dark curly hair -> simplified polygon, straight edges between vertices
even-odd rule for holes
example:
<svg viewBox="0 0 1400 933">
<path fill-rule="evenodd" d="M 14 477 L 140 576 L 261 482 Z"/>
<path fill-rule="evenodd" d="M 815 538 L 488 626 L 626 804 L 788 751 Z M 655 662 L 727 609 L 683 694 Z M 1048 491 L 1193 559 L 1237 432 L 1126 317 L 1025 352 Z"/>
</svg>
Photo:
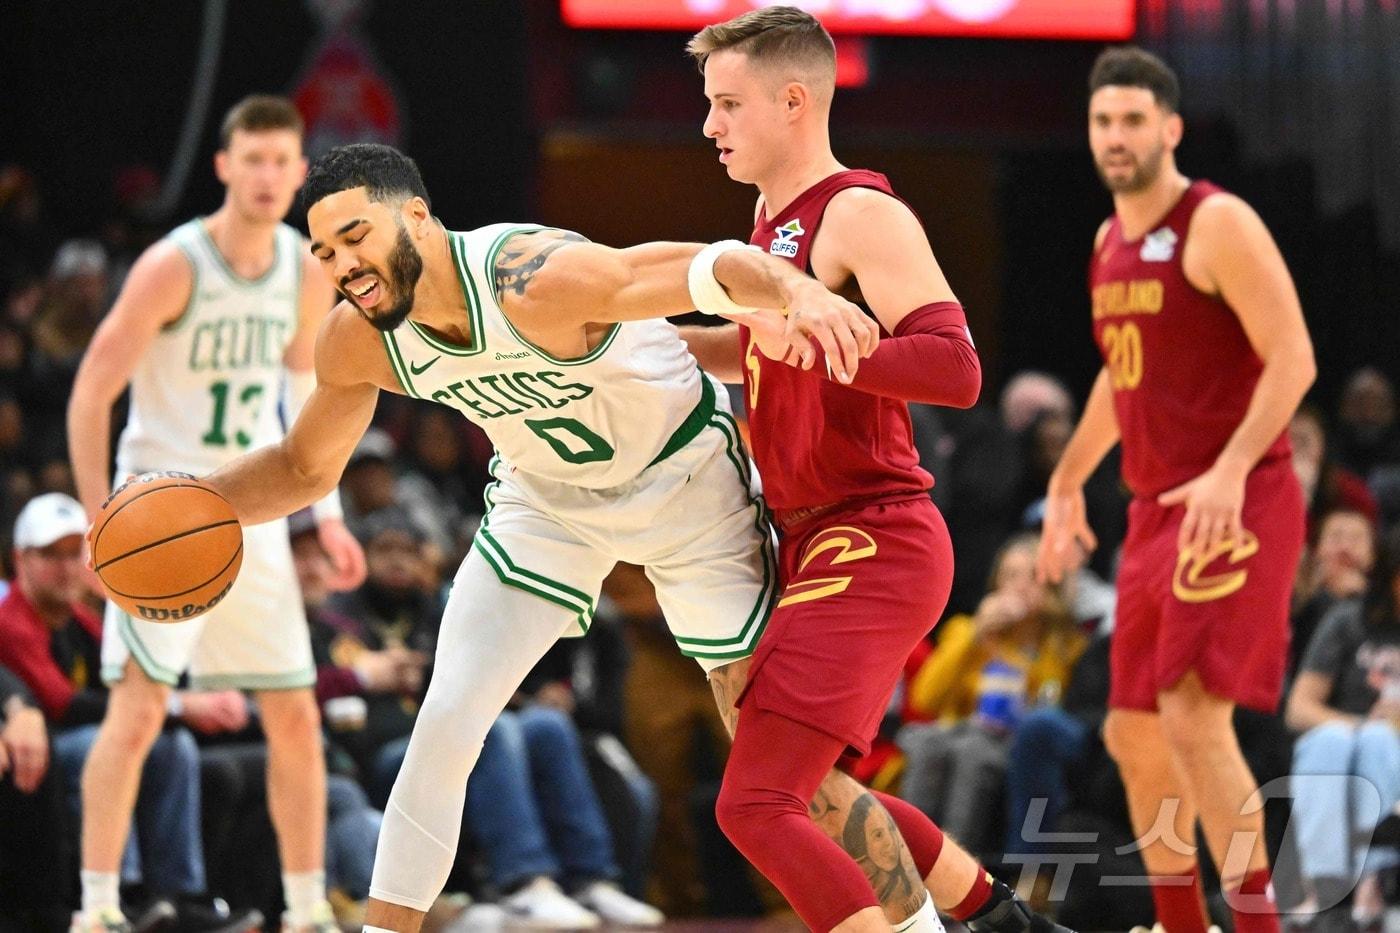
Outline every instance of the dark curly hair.
<svg viewBox="0 0 1400 933">
<path fill-rule="evenodd" d="M 308 209 L 331 194 L 359 187 L 366 187 L 370 200 L 380 202 L 401 202 L 415 196 L 420 197 L 431 207 L 431 201 L 415 161 L 391 146 L 368 143 L 355 143 L 334 148 L 315 160 L 310 167 L 301 194 L 303 207 Z"/>
<path fill-rule="evenodd" d="M 1151 91 L 1157 104 L 1169 113 L 1177 113 L 1180 105 L 1180 87 L 1177 75 L 1162 59 L 1134 45 L 1107 48 L 1098 57 L 1091 71 L 1089 82 L 1090 95 L 1105 86 L 1123 86 L 1143 88 Z"/>
</svg>

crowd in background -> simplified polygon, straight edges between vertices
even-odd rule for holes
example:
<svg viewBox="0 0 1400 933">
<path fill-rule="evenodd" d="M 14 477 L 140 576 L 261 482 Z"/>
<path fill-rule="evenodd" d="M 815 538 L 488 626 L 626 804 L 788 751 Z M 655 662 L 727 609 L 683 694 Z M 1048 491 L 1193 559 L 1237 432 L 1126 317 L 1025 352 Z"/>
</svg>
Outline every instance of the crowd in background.
<svg viewBox="0 0 1400 933">
<path fill-rule="evenodd" d="M 1075 870 L 1051 905 L 1072 928 L 1123 928 L 1151 913 L 1147 888 L 1100 885 L 1102 878 L 1140 875 L 1120 780 L 1099 735 L 1107 700 L 1116 552 L 1125 534 L 1127 498 L 1111 456 L 1085 487 L 1099 548 L 1064 586 L 1037 583 L 1032 567 L 1044 488 L 1078 418 L 1071 393 L 1050 374 L 1018 373 L 967 413 L 913 406 L 916 442 L 951 530 L 958 566 L 947 614 L 909 662 L 872 755 L 850 764 L 860 779 L 910 799 L 1042 906 L 1051 899 L 1057 863 Z M 776 893 L 745 867 L 715 826 L 712 812 L 727 741 L 702 672 L 676 650 L 643 572 L 621 565 L 609 579 L 589 636 L 561 641 L 539 665 L 492 729 L 468 788 L 462 847 L 448 888 L 485 901 L 549 887 L 570 892 L 600 880 L 614 881 L 673 916 L 751 915 L 782 910 Z M 76 892 L 77 769 L 105 705 L 97 657 L 99 603 L 43 549 L 11 535 L 23 506 L 43 493 L 72 493 L 63 412 L 80 357 L 134 258 L 161 230 L 139 219 L 155 180 L 139 170 L 121 176 L 114 219 L 93 238 L 57 241 L 33 177 L 19 166 L 0 167 L 0 536 L 5 598 L 0 604 L 0 747 L 7 770 L 0 789 L 0 916 L 66 916 Z M 1281 777 L 1349 775 L 1361 784 L 1320 781 L 1295 799 L 1270 802 L 1268 825 L 1283 903 L 1334 903 L 1353 889 L 1357 915 L 1380 911 L 1399 855 L 1387 819 L 1400 801 L 1400 439 L 1394 385 L 1376 368 L 1350 373 L 1334 412 L 1305 406 L 1290 425 L 1295 469 L 1309 502 L 1308 547 L 1297 577 L 1290 682 L 1280 711 L 1237 714 L 1241 743 L 1261 786 Z M 327 871 L 342 918 L 353 923 L 367 890 L 379 820 L 428 681 L 444 592 L 480 521 L 492 447 L 478 428 L 448 410 L 386 394 L 340 485 L 348 523 L 366 549 L 370 577 L 354 593 L 328 593 L 326 560 L 309 521 L 292 520 L 293 551 L 311 626 L 330 771 Z M 241 693 L 183 693 L 149 765 L 123 875 L 138 891 L 213 895 L 278 916 L 276 852 L 264 802 L 264 760 L 255 713 Z M 6 627 L 19 608 L 52 606 L 49 643 L 25 646 Z"/>
</svg>

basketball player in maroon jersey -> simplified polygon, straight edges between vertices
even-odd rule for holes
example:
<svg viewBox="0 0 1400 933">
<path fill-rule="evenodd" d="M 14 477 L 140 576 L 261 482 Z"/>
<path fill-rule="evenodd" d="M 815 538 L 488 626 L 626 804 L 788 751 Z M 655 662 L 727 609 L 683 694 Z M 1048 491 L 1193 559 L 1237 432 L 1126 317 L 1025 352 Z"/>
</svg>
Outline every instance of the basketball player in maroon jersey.
<svg viewBox="0 0 1400 933">
<path fill-rule="evenodd" d="M 1172 154 L 1182 135 L 1177 76 L 1159 59 L 1136 48 L 1114 48 L 1102 53 L 1090 75 L 1089 134 L 1097 169 L 1114 198 L 1115 214 L 1098 230 L 1090 272 L 1094 334 L 1105 362 L 1087 401 L 1083 417 L 1050 481 L 1038 569 L 1051 580 L 1060 579 L 1075 548 L 1093 549 L 1081 486 L 1104 455 L 1121 439 L 1124 479 L 1134 494 L 1120 570 L 1106 743 L 1122 772 L 1160 924 L 1168 933 L 1206 933 L 1193 843 L 1199 817 L 1240 933 L 1278 931 L 1259 806 L 1247 803 L 1258 788 L 1232 732 L 1235 704 L 1272 712 L 1278 705 L 1289 637 L 1289 595 L 1304 536 L 1304 503 L 1291 466 L 1286 425 L 1316 374 L 1312 350 L 1291 277 L 1267 229 L 1249 205 L 1207 182 L 1181 175 Z"/>
<path fill-rule="evenodd" d="M 745 324 L 682 331 L 705 370 L 744 385 L 753 449 L 779 529 L 782 596 L 738 692 L 735 737 L 718 805 L 720 824 L 737 847 L 776 884 L 812 930 L 888 930 L 893 906 L 874 866 L 909 864 L 896 841 L 901 834 L 913 855 L 909 880 L 921 909 L 895 929 L 941 930 L 933 904 L 981 931 L 1053 930 L 908 803 L 877 793 L 850 800 L 822 779 L 848 748 L 866 752 L 907 657 L 943 613 L 951 582 L 953 553 L 944 521 L 928 495 L 933 478 L 918 465 L 906 402 L 970 407 L 980 391 L 980 365 L 958 302 L 939 268 L 918 218 L 877 172 L 845 169 L 832 155 L 827 127 L 836 65 L 831 38 L 813 17 L 792 7 L 770 7 L 703 30 L 688 46 L 703 71 L 710 110 L 705 126 L 732 178 L 760 188 L 752 246 L 787 259 L 866 308 L 881 326 L 881 342 L 852 378 L 834 361 L 824 367 L 763 314 L 743 318 Z M 873 825 L 879 834 L 858 866 L 846 853 Z"/>
</svg>

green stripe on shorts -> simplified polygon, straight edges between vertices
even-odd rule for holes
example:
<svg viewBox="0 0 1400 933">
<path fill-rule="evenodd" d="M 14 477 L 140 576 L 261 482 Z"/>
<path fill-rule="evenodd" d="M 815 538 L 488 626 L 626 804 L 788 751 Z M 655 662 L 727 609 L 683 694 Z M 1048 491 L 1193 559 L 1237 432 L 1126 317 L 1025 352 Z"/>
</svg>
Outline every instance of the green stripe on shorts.
<svg viewBox="0 0 1400 933">
<path fill-rule="evenodd" d="M 730 638 L 706 639 L 676 636 L 675 640 L 684 656 L 723 659 L 745 657 L 752 653 L 766 626 L 777 599 L 777 564 L 766 504 L 760 495 L 748 499 L 755 510 L 755 527 L 760 537 L 760 548 L 763 560 L 763 583 L 757 600 L 738 634 Z M 722 432 L 726 442 L 726 456 L 737 472 L 746 490 L 750 487 L 750 473 L 746 456 L 740 443 L 737 425 L 728 413 L 717 410 L 709 424 Z"/>
<path fill-rule="evenodd" d="M 487 487 L 484 497 L 488 507 L 477 533 L 473 546 L 493 569 L 503 584 L 525 591 L 577 613 L 577 621 L 583 632 L 587 633 L 596 608 L 593 599 L 581 591 L 517 565 L 489 530 L 490 513 L 495 504 L 492 500 L 492 492 L 498 484 L 494 483 Z"/>
</svg>

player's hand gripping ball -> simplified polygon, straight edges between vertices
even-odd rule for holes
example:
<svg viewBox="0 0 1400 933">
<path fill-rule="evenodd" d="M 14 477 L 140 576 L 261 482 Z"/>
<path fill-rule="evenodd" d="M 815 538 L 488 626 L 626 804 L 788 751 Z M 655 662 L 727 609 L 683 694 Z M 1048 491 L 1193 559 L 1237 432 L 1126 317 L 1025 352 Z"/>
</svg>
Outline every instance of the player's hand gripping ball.
<svg viewBox="0 0 1400 933">
<path fill-rule="evenodd" d="M 176 472 L 157 472 L 138 475 L 120 486 L 104 503 L 89 533 L 91 561 L 110 598 L 133 618 L 156 622 L 179 622 L 194 618 L 218 604 L 231 588 L 244 558 L 242 529 L 233 508 L 218 492 L 192 475 Z"/>
</svg>

